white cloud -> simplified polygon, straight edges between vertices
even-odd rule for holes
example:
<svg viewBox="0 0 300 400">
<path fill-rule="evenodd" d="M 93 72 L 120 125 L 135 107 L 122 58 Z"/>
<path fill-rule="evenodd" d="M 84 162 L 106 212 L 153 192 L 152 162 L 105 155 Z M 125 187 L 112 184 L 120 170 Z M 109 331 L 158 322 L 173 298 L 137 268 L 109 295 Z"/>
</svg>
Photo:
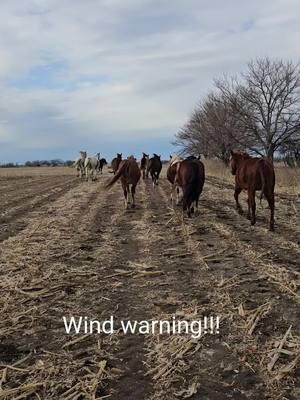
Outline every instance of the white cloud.
<svg viewBox="0 0 300 400">
<path fill-rule="evenodd" d="M 296 0 L 255 0 L 251 2 L 211 0 L 164 1 L 152 0 L 43 0 L 4 0 L 0 6 L 0 81 L 1 85 L 0 108 L 0 139 L 14 155 L 26 144 L 26 149 L 32 147 L 33 158 L 39 157 L 35 149 L 48 147 L 55 152 L 58 147 L 65 148 L 70 143 L 100 143 L 109 140 L 124 140 L 130 131 L 129 140 L 146 140 L 159 136 L 168 137 L 177 131 L 201 96 L 211 87 L 213 78 L 224 73 L 237 73 L 242 70 L 249 59 L 260 56 L 282 57 L 298 61 L 300 53 L 298 44 L 300 36 L 300 3 Z"/>
</svg>

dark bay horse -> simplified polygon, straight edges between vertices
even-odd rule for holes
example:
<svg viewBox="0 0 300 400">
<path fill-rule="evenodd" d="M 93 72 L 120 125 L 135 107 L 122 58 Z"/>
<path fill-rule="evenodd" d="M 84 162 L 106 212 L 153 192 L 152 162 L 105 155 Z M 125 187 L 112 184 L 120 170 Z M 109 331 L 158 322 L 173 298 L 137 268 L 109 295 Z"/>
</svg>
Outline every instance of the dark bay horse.
<svg viewBox="0 0 300 400">
<path fill-rule="evenodd" d="M 146 173 L 149 159 L 149 155 L 147 155 L 147 154 L 143 152 L 143 156 L 141 160 L 140 167 L 140 168 L 142 172 L 142 176 L 144 180 L 146 176 L 148 179 L 148 175 Z"/>
<path fill-rule="evenodd" d="M 194 209 L 193 202 L 194 202 L 197 209 L 200 195 L 202 191 L 205 180 L 205 171 L 203 163 L 199 159 L 190 159 L 184 160 L 177 164 L 177 168 L 175 180 L 175 184 L 182 188 L 183 196 L 183 211 L 187 211 L 188 217 L 191 217 L 191 214 L 194 213 Z"/>
<path fill-rule="evenodd" d="M 121 164 L 122 158 L 122 153 L 117 153 L 117 157 L 116 157 L 112 160 L 111 165 L 114 175 L 115 174 L 119 167 L 120 162 Z"/>
<path fill-rule="evenodd" d="M 247 153 L 239 152 L 233 152 L 232 150 L 230 164 L 232 174 L 235 175 L 235 189 L 234 196 L 236 203 L 237 210 L 242 214 L 242 209 L 238 199 L 238 197 L 242 190 L 247 190 L 248 194 L 248 213 L 247 217 L 251 220 L 251 225 L 256 224 L 256 217 L 255 213 L 256 211 L 255 194 L 256 190 L 261 190 L 260 200 L 265 197 L 270 208 L 270 219 L 269 228 L 272 232 L 274 229 L 274 210 L 275 206 L 274 201 L 275 174 L 273 164 L 268 159 L 256 158 L 250 157 Z"/>
<path fill-rule="evenodd" d="M 162 168 L 162 164 L 160 156 L 154 153 L 152 158 L 149 159 L 147 169 L 147 176 L 149 172 L 150 174 L 152 179 L 153 185 L 154 186 L 158 184 L 158 181 L 160 173 Z"/>
<path fill-rule="evenodd" d="M 132 199 L 132 207 L 135 208 L 135 192 L 137 184 L 140 179 L 141 175 L 140 169 L 136 161 L 132 155 L 126 160 L 120 161 L 119 167 L 114 176 L 104 187 L 108 188 L 112 187 L 117 180 L 121 179 L 122 186 L 125 200 L 125 207 L 127 208 L 130 203 L 130 199 L 129 198 L 131 193 Z M 130 184 L 131 186 L 131 191 L 130 190 Z"/>
<path fill-rule="evenodd" d="M 101 158 L 99 161 L 98 165 L 98 169 L 101 174 L 102 174 L 102 172 L 104 165 L 107 165 L 107 162 L 105 158 Z"/>
</svg>

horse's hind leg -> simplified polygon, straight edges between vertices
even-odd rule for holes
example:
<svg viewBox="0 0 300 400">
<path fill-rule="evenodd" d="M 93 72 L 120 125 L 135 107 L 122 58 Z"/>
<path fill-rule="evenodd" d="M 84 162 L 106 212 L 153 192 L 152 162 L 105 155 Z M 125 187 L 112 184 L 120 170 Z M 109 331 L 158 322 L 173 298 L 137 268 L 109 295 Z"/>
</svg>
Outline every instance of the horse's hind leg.
<svg viewBox="0 0 300 400">
<path fill-rule="evenodd" d="M 135 190 L 136 186 L 134 185 L 133 184 L 131 188 L 132 202 L 132 208 L 135 208 Z"/>
<path fill-rule="evenodd" d="M 249 199 L 247 199 L 248 208 L 247 219 L 250 220 L 251 218 L 251 212 Z"/>
<path fill-rule="evenodd" d="M 256 221 L 256 214 L 255 216 L 256 211 L 255 194 L 255 190 L 250 190 L 249 188 L 248 193 L 248 201 L 249 207 L 251 211 L 251 225 L 255 225 Z"/>
<path fill-rule="evenodd" d="M 155 179 L 155 174 L 153 173 L 151 173 L 152 183 L 152 184 L 154 188 L 156 183 L 155 182 L 156 177 Z"/>
<path fill-rule="evenodd" d="M 265 196 L 269 205 L 270 211 L 270 220 L 269 229 L 270 231 L 274 231 L 274 212 L 275 206 L 274 197 L 274 193 L 271 193 L 267 192 L 266 194 L 265 192 Z"/>
<path fill-rule="evenodd" d="M 127 186 L 126 184 L 122 184 L 124 196 L 124 204 L 126 209 L 128 206 L 128 196 L 129 194 L 127 190 Z"/>
<path fill-rule="evenodd" d="M 241 215 L 242 212 L 242 209 L 238 199 L 239 194 L 241 193 L 242 189 L 238 187 L 235 187 L 234 197 L 236 202 L 236 207 L 238 211 Z"/>
</svg>

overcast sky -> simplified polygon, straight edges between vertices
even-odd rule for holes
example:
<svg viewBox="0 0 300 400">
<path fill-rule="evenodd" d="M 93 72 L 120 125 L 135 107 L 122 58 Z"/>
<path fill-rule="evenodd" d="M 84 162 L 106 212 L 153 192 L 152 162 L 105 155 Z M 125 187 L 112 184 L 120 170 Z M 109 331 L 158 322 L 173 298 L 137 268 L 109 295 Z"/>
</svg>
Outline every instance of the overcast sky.
<svg viewBox="0 0 300 400">
<path fill-rule="evenodd" d="M 173 150 L 171 143 L 175 134 L 188 117 L 196 103 L 208 92 L 212 85 L 213 77 L 242 72 L 250 59 L 262 56 L 279 57 L 299 62 L 300 58 L 300 0 L 159 0 L 0 0 L 0 162 L 53 158 L 74 159 L 80 149 L 93 153 L 99 152 L 109 159 L 117 152 L 139 155 L 142 151 L 160 153 L 165 157 Z"/>
</svg>

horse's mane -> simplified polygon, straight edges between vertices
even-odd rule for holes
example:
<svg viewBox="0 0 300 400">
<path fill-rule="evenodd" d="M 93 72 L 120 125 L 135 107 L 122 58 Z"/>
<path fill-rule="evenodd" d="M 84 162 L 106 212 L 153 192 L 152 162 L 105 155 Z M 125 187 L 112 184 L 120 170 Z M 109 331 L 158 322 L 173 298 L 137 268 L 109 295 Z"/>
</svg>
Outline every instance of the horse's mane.
<svg viewBox="0 0 300 400">
<path fill-rule="evenodd" d="M 179 155 L 175 154 L 173 154 L 170 160 L 170 166 L 174 165 L 174 164 L 179 162 L 182 161 L 181 157 Z"/>
<path fill-rule="evenodd" d="M 237 151 L 233 153 L 233 157 L 235 156 L 239 158 L 248 159 L 252 158 L 247 152 L 241 151 Z"/>
</svg>

